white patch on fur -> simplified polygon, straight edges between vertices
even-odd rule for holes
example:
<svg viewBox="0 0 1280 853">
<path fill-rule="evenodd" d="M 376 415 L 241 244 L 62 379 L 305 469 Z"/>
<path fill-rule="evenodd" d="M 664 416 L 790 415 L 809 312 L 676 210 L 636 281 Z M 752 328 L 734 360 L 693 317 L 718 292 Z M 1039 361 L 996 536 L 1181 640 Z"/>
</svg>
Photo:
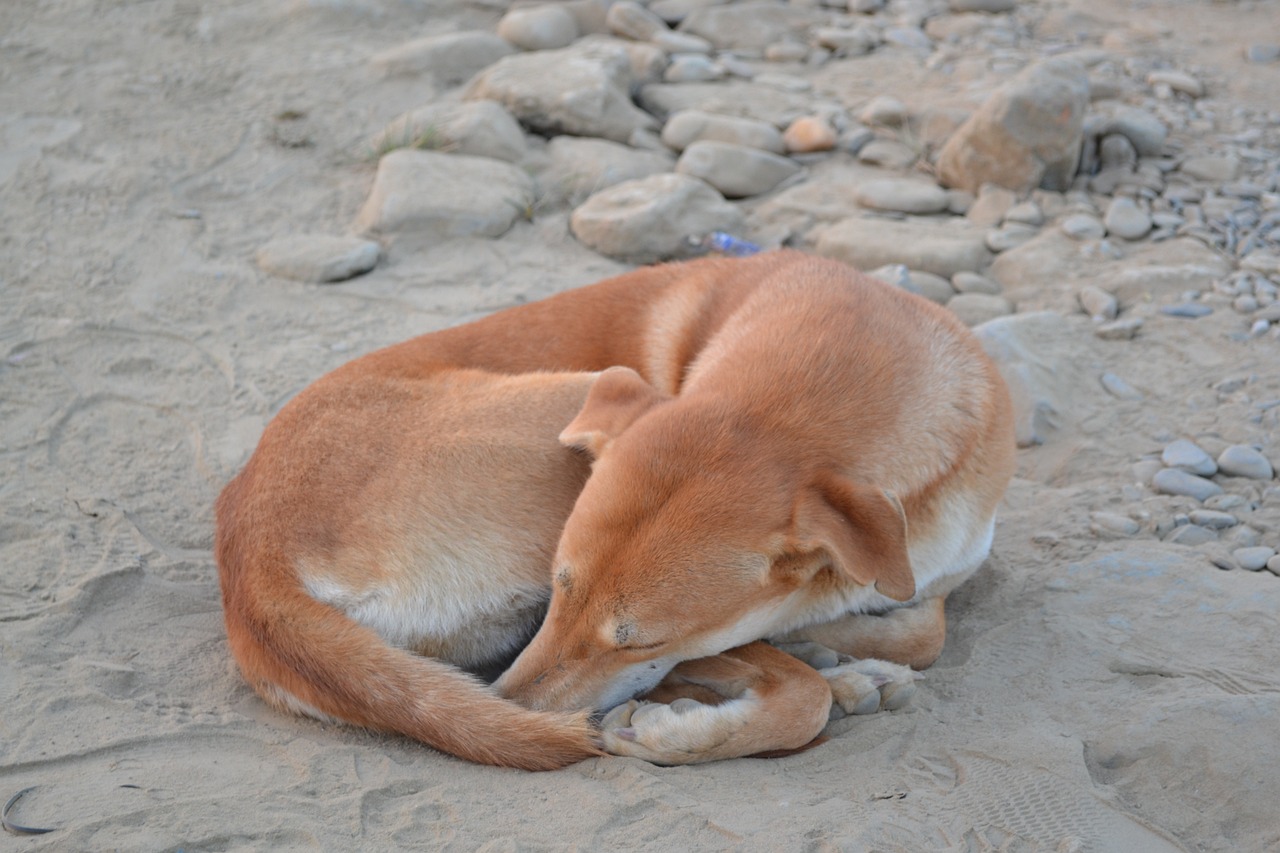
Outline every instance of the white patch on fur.
<svg viewBox="0 0 1280 853">
<path fill-rule="evenodd" d="M 278 685 L 269 683 L 262 685 L 261 690 L 267 701 L 282 709 L 299 715 L 313 718 L 324 722 L 333 723 L 340 722 L 335 718 L 322 712 L 309 704 L 304 702 Z"/>
</svg>

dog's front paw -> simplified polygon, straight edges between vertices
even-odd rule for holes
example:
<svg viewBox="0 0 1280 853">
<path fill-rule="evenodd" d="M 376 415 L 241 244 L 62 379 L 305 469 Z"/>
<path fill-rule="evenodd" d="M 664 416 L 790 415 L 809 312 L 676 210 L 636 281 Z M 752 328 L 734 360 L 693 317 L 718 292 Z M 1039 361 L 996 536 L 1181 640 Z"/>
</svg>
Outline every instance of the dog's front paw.
<svg viewBox="0 0 1280 853">
<path fill-rule="evenodd" d="M 725 757 L 719 748 L 727 744 L 748 722 L 748 710 L 744 700 L 731 700 L 719 705 L 707 705 L 688 698 L 680 698 L 669 704 L 643 702 L 632 700 L 611 710 L 601 722 L 603 746 L 611 754 L 640 758 L 655 764 L 668 765 L 690 764 Z"/>
<path fill-rule="evenodd" d="M 876 659 L 863 659 L 819 671 L 830 686 L 833 698 L 831 714 L 833 720 L 852 714 L 869 714 L 881 710 L 896 710 L 906 705 L 916 691 L 916 681 L 925 677 L 908 667 Z"/>
</svg>

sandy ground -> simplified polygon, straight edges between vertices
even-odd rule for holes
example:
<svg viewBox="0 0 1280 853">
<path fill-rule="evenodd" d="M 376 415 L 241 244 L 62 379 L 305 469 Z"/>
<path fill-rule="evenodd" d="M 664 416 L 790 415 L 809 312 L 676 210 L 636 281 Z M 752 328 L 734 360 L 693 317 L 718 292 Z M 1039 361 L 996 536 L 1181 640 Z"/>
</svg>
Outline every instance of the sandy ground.
<svg viewBox="0 0 1280 853">
<path fill-rule="evenodd" d="M 1023 451 L 989 564 L 949 601 L 949 645 L 907 710 L 834 723 L 828 744 L 798 756 L 671 769 L 610 757 L 541 776 L 469 765 L 403 740 L 283 716 L 267 708 L 241 681 L 227 657 L 211 543 L 213 498 L 249 454 L 271 413 L 309 381 L 361 352 L 622 271 L 569 236 L 564 210 L 519 223 L 505 238 L 395 248 L 372 274 L 338 286 L 305 285 L 263 275 L 252 263 L 253 250 L 280 233 L 345 231 L 373 178 L 365 141 L 387 120 L 440 94 L 420 78 L 381 79 L 368 65 L 370 55 L 419 34 L 495 26 L 494 5 L 433 2 L 166 0 L 138 3 L 51 0 L 0 5 L 0 707 L 0 798 L 34 785 L 10 817 L 55 833 L 0 841 L 3 850 L 445 849 L 472 850 L 626 849 L 1259 851 L 1280 846 L 1280 621 L 1280 577 L 1213 568 L 1204 550 L 1163 543 L 1152 534 L 1112 542 L 1089 532 L 1092 511 L 1125 512 L 1151 525 L 1183 506 L 1136 484 L 1131 465 L 1180 435 L 1257 443 L 1280 458 L 1277 411 L 1255 403 L 1280 398 L 1277 340 L 1246 338 L 1247 321 L 1226 310 L 1192 323 L 1154 314 L 1136 341 L 1097 341 L 1082 314 L 1062 320 L 1070 351 L 1059 354 L 1073 402 L 1050 443 Z M 1278 34 L 1274 5 L 1164 1 L 1094 5 L 1118 31 L 1167 41 L 1170 53 L 1205 70 L 1229 99 L 1280 108 L 1280 68 L 1243 65 L 1243 34 Z M 917 96 L 929 81 L 914 58 L 878 58 L 865 92 Z M 1232 487 L 1259 505 L 1255 525 L 1273 547 L 1280 523 L 1276 489 L 1244 481 Z M 1141 400 L 1114 400 L 1095 380 L 1109 370 L 1139 389 Z M 1026 305 L 1070 306 L 1074 286 L 1050 283 Z M 1229 377 L 1252 378 L 1242 392 L 1213 389 Z"/>
</svg>

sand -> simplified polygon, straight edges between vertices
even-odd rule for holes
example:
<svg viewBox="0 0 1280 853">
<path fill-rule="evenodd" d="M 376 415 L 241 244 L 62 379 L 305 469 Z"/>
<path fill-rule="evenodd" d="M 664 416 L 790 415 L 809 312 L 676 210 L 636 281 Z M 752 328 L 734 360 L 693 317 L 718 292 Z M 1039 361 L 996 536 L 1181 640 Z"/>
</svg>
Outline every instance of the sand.
<svg viewBox="0 0 1280 853">
<path fill-rule="evenodd" d="M 1280 458 L 1278 414 L 1255 403 L 1280 398 L 1277 341 L 1239 336 L 1247 322 L 1229 310 L 1192 322 L 1154 316 L 1135 341 L 1098 342 L 1082 314 L 1061 321 L 1075 347 L 1057 354 L 1069 405 L 1047 444 L 1022 451 L 988 564 L 948 602 L 948 647 L 907 709 L 833 723 L 827 744 L 794 757 L 668 769 L 612 757 L 541 775 L 469 765 L 408 741 L 285 716 L 266 707 L 239 678 L 227 654 L 212 547 L 212 500 L 249 454 L 270 415 L 310 380 L 362 352 L 625 270 L 570 237 L 565 210 L 536 215 L 501 239 L 395 245 L 374 273 L 341 285 L 307 285 L 264 275 L 252 253 L 272 237 L 299 232 L 343 233 L 359 208 L 375 169 L 365 143 L 384 122 L 440 93 L 420 77 L 383 78 L 367 58 L 416 35 L 496 25 L 499 4 L 341 0 L 122 4 L 53 0 L 0 6 L 0 708 L 0 800 L 34 785 L 10 812 L 13 821 L 56 831 L 0 844 L 5 850 L 454 849 L 458 850 L 1259 851 L 1280 846 L 1280 577 L 1214 568 L 1203 550 L 1165 543 L 1150 533 L 1111 541 L 1089 531 L 1092 511 L 1169 516 L 1172 502 L 1137 484 L 1130 466 L 1174 437 L 1216 434 L 1225 442 L 1256 442 Z M 1266 4 L 1098 3 L 1092 8 L 1120 32 L 1165 39 L 1236 99 L 1280 107 L 1280 66 L 1244 66 L 1240 46 L 1277 25 Z M 1280 521 L 1274 484 L 1235 483 L 1259 508 L 1253 519 L 1273 547 Z M 1077 280 L 1023 295 L 1018 307 L 1071 310 Z M 894 77 L 887 57 L 873 89 L 918 98 L 920 80 Z M 1117 401 L 1096 382 L 1104 370 L 1125 378 L 1142 398 Z M 1212 386 L 1228 377 L 1254 377 L 1244 392 L 1221 394 Z"/>
</svg>

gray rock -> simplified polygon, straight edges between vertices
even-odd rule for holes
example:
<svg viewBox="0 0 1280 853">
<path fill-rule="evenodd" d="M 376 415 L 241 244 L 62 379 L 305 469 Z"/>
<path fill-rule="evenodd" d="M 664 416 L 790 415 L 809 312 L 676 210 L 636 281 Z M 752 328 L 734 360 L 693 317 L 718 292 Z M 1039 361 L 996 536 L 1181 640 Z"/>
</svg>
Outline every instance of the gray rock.
<svg viewBox="0 0 1280 853">
<path fill-rule="evenodd" d="M 906 121 L 908 114 L 905 104 L 897 98 L 889 95 L 878 95 L 870 100 L 858 114 L 858 119 L 865 124 L 892 127 L 899 127 Z"/>
<path fill-rule="evenodd" d="M 1276 555 L 1268 559 L 1266 566 L 1267 570 L 1275 575 L 1280 576 L 1280 555 Z"/>
<path fill-rule="evenodd" d="M 1078 213 L 1069 216 L 1062 220 L 1059 226 L 1063 233 L 1077 240 L 1083 240 L 1100 239 L 1105 236 L 1106 230 L 1104 223 L 1096 217 L 1089 214 Z"/>
<path fill-rule="evenodd" d="M 882 40 L 876 31 L 868 27 L 843 28 L 839 27 L 819 27 L 812 31 L 813 40 L 821 47 L 831 51 L 839 57 L 854 57 L 866 55 L 876 49 Z"/>
<path fill-rule="evenodd" d="M 1219 530 L 1236 526 L 1239 522 L 1235 515 L 1228 513 L 1210 509 L 1195 509 L 1190 514 L 1191 523 L 1210 529 Z"/>
<path fill-rule="evenodd" d="M 1175 468 L 1167 468 L 1156 473 L 1152 480 L 1152 484 L 1156 491 L 1166 494 L 1190 497 L 1200 501 L 1222 493 L 1221 487 L 1211 481 Z"/>
<path fill-rule="evenodd" d="M 681 54 L 673 57 L 663 74 L 663 81 L 671 83 L 702 82 L 720 80 L 726 76 L 725 68 L 707 56 L 700 54 Z"/>
<path fill-rule="evenodd" d="M 1114 513 L 1102 512 L 1092 512 L 1091 517 L 1090 529 L 1093 534 L 1101 538 L 1125 538 L 1133 536 L 1139 533 L 1141 528 L 1138 522 L 1128 517 Z"/>
<path fill-rule="evenodd" d="M 1094 112 L 1085 123 L 1085 132 L 1088 136 L 1101 138 L 1114 133 L 1122 134 L 1129 139 L 1139 156 L 1154 157 L 1161 155 L 1168 132 L 1167 127 L 1155 116 L 1139 108 L 1113 101 L 1094 103 L 1093 108 Z"/>
<path fill-rule="evenodd" d="M 468 100 L 492 99 L 506 106 L 525 127 L 546 135 L 566 134 L 602 137 L 626 143 L 635 131 L 654 126 L 653 118 L 635 106 L 630 100 L 631 57 L 624 49 L 598 44 L 506 56 L 482 72 L 472 81 L 465 95 Z"/>
<path fill-rule="evenodd" d="M 1015 7 L 1015 0 L 948 0 L 948 6 L 953 13 L 975 12 L 998 13 L 1012 11 Z"/>
<path fill-rule="evenodd" d="M 919 157 L 915 150 L 901 142 L 894 140 L 876 138 L 863 145 L 857 154 L 859 162 L 888 169 L 899 170 L 908 169 Z"/>
<path fill-rule="evenodd" d="M 918 51 L 927 52 L 932 50 L 933 46 L 932 41 L 924 31 L 918 27 L 895 26 L 886 28 L 882 33 L 882 38 L 885 44 L 892 45 Z"/>
<path fill-rule="evenodd" d="M 1170 87 L 1173 91 L 1182 93 L 1196 99 L 1204 96 L 1204 86 L 1197 78 L 1184 72 L 1170 69 L 1151 71 L 1147 76 L 1147 83 L 1152 86 L 1163 85 Z"/>
<path fill-rule="evenodd" d="M 1111 396 L 1121 400 L 1134 401 L 1143 399 L 1143 394 L 1125 380 L 1114 373 L 1106 372 L 1101 375 L 1100 380 L 1102 386 Z"/>
<path fill-rule="evenodd" d="M 802 169 L 795 161 L 755 148 L 716 141 L 699 141 L 687 146 L 674 167 L 677 172 L 702 179 L 727 197 L 736 198 L 757 195 L 776 188 L 782 182 L 798 173 Z"/>
<path fill-rule="evenodd" d="M 807 45 L 793 41 L 782 41 L 765 47 L 764 56 L 767 61 L 783 63 L 790 62 L 801 62 L 808 58 L 810 50 Z"/>
<path fill-rule="evenodd" d="M 962 271 L 954 274 L 951 280 L 954 289 L 960 293 L 978 293 L 992 295 L 1001 295 L 1002 287 L 996 282 L 984 276 L 972 272 Z"/>
<path fill-rule="evenodd" d="M 1165 539 L 1166 542 L 1192 547 L 1198 546 L 1218 541 L 1218 537 L 1215 531 L 1193 524 L 1185 524 L 1175 527 Z"/>
<path fill-rule="evenodd" d="M 976 191 L 984 182 L 992 182 L 1022 193 L 1034 188 L 1067 189 L 1079 163 L 1085 111 L 1089 103 L 1089 80 L 1083 67 L 1071 60 L 1054 58 L 1030 66 L 994 93 L 950 138 L 939 154 L 937 169 L 943 185 Z"/>
<path fill-rule="evenodd" d="M 683 110 L 694 110 L 721 115 L 739 117 L 764 122 L 777 128 L 786 126 L 794 118 L 812 112 L 812 96 L 807 93 L 791 92 L 772 86 L 734 80 L 711 83 L 652 84 L 642 86 L 637 97 L 638 101 L 647 112 L 664 119 Z"/>
<path fill-rule="evenodd" d="M 1039 233 L 1039 229 L 1034 227 L 1015 223 L 1009 223 L 997 229 L 988 230 L 985 239 L 985 244 L 993 253 L 999 253 L 1013 249 L 1031 240 Z"/>
<path fill-rule="evenodd" d="M 1184 302 L 1160 307 L 1160 312 L 1165 315 L 1187 319 L 1194 319 L 1206 316 L 1213 313 L 1212 306 L 1199 302 Z"/>
<path fill-rule="evenodd" d="M 1260 480 L 1271 480 L 1274 475 L 1274 469 L 1270 461 L 1253 447 L 1246 445 L 1232 445 L 1224 450 L 1218 458 L 1219 472 L 1225 475 Z"/>
<path fill-rule="evenodd" d="M 1232 155 L 1207 155 L 1188 158 L 1181 163 L 1179 169 L 1181 173 L 1200 180 L 1219 183 L 1235 180 L 1239 172 L 1240 164 L 1239 159 Z"/>
<path fill-rule="evenodd" d="M 1247 46 L 1245 50 L 1245 57 L 1249 62 L 1261 64 L 1273 62 L 1280 58 L 1280 44 L 1268 43 L 1255 43 Z"/>
<path fill-rule="evenodd" d="M 680 31 L 699 36 L 707 40 L 720 50 L 761 50 L 788 33 L 800 33 L 819 21 L 822 17 L 819 10 L 801 6 L 762 2 L 744 2 L 726 6 L 716 6 L 692 10 L 679 25 Z"/>
<path fill-rule="evenodd" d="M 980 187 L 976 198 L 965 215 L 973 223 L 984 227 L 997 225 L 1002 222 L 1009 211 L 1017 202 L 1017 194 L 1006 188 L 990 182 Z"/>
<path fill-rule="evenodd" d="M 380 248 L 377 243 L 354 237 L 308 234 L 276 238 L 258 250 L 255 259 L 260 268 L 271 274 L 300 281 L 322 283 L 343 281 L 367 272 L 375 267 L 380 257 Z"/>
<path fill-rule="evenodd" d="M 872 269 L 887 264 L 902 263 L 911 268 L 949 277 L 961 271 L 974 271 L 985 267 L 991 257 L 983 242 L 983 232 L 961 224 L 939 223 L 926 220 L 895 221 L 877 218 L 855 218 L 843 220 L 816 230 L 816 251 L 822 255 L 841 259 L 861 269 Z"/>
<path fill-rule="evenodd" d="M 1105 320 L 1114 320 L 1118 313 L 1118 302 L 1114 296 L 1096 285 L 1087 284 L 1078 292 L 1078 300 L 1085 313 L 1096 319 Z"/>
<path fill-rule="evenodd" d="M 399 148 L 416 148 L 492 158 L 513 162 L 522 158 L 527 150 L 524 134 L 515 118 L 502 106 L 492 101 L 478 101 L 463 103 L 436 102 L 404 114 L 391 122 L 373 139 L 372 144 L 374 151 L 385 152 Z"/>
<path fill-rule="evenodd" d="M 1130 240 L 1140 239 L 1150 231 L 1152 226 L 1152 218 L 1131 199 L 1126 197 L 1116 197 L 1109 203 L 1103 221 L 1108 233 L 1114 236 Z"/>
<path fill-rule="evenodd" d="M 1023 224 L 1035 227 L 1042 226 L 1045 218 L 1040 206 L 1033 201 L 1028 200 L 1010 207 L 1005 214 L 1004 219 L 1005 223 L 1012 223 Z"/>
<path fill-rule="evenodd" d="M 375 54 L 369 61 L 374 68 L 386 76 L 399 75 L 427 74 L 447 86 L 464 82 L 483 69 L 514 52 L 513 45 L 489 32 L 468 31 L 417 39 Z"/>
<path fill-rule="evenodd" d="M 566 202 L 574 207 L 598 191 L 625 181 L 638 179 L 672 170 L 675 159 L 668 153 L 639 150 L 607 140 L 566 136 L 558 136 L 549 141 L 547 148 L 550 162 L 546 170 L 537 176 L 543 202 L 555 203 Z"/>
<path fill-rule="evenodd" d="M 1164 448 L 1161 458 L 1164 465 L 1201 476 L 1211 476 L 1217 472 L 1218 468 L 1211 456 L 1192 441 L 1185 439 L 1179 439 L 1172 442 Z"/>
<path fill-rule="evenodd" d="M 1117 171 L 1124 173 L 1131 172 L 1136 168 L 1138 157 L 1137 149 L 1128 137 L 1120 133 L 1110 133 L 1102 137 L 1098 148 L 1099 172 Z"/>
<path fill-rule="evenodd" d="M 1013 313 L 1013 306 L 1007 299 L 998 295 L 971 292 L 958 294 L 947 303 L 947 307 L 967 326 L 973 327 Z"/>
<path fill-rule="evenodd" d="M 931 182 L 907 178 L 880 178 L 858 184 L 855 190 L 855 199 L 862 206 L 874 209 L 915 214 L 939 213 L 947 209 L 949 199 L 946 191 Z"/>
<path fill-rule="evenodd" d="M 571 230 L 580 241 L 604 255 L 633 263 L 647 263 L 690 256 L 696 252 L 690 237 L 699 238 L 713 231 L 741 233 L 746 225 L 743 214 L 712 187 L 699 179 L 681 174 L 667 173 L 621 183 L 595 194 L 573 212 L 570 222 Z"/>
<path fill-rule="evenodd" d="M 380 160 L 371 192 L 356 220 L 356 229 L 361 232 L 396 233 L 410 232 L 437 238 L 469 236 L 496 237 L 504 233 L 531 208 L 534 200 L 533 182 L 524 171 L 508 163 L 494 159 L 428 151 L 402 149 L 386 155 Z"/>
<path fill-rule="evenodd" d="M 1268 562 L 1277 552 L 1269 546 L 1255 546 L 1257 547 L 1240 548 L 1232 551 L 1232 557 L 1241 568 L 1250 571 L 1257 571 L 1268 566 Z"/>
<path fill-rule="evenodd" d="M 906 279 L 901 286 L 908 291 L 924 297 L 938 304 L 948 305 L 956 294 L 950 283 L 946 278 L 921 270 L 908 270 Z"/>
<path fill-rule="evenodd" d="M 710 54 L 714 48 L 708 41 L 699 37 L 669 30 L 663 30 L 654 34 L 649 40 L 652 44 L 669 54 L 689 53 L 702 54 Z"/>
<path fill-rule="evenodd" d="M 783 137 L 776 127 L 762 121 L 690 110 L 684 110 L 671 115 L 662 129 L 662 141 L 676 151 L 681 151 L 697 141 L 714 141 L 752 147 L 780 155 L 786 151 Z"/>
<path fill-rule="evenodd" d="M 1095 335 L 1102 340 L 1132 340 L 1143 326 L 1144 322 L 1141 318 L 1131 317 L 1100 324 L 1095 327 Z"/>
<path fill-rule="evenodd" d="M 609 8 L 606 18 L 606 24 L 610 31 L 616 35 L 638 41 L 649 41 L 659 34 L 669 32 L 669 28 L 664 20 L 640 4 L 629 0 L 617 0 Z"/>
<path fill-rule="evenodd" d="M 516 7 L 507 12 L 498 23 L 497 30 L 498 35 L 518 48 L 525 50 L 547 50 L 567 47 L 580 35 L 577 22 L 573 15 L 561 5 L 549 3 L 541 5 Z"/>
</svg>

